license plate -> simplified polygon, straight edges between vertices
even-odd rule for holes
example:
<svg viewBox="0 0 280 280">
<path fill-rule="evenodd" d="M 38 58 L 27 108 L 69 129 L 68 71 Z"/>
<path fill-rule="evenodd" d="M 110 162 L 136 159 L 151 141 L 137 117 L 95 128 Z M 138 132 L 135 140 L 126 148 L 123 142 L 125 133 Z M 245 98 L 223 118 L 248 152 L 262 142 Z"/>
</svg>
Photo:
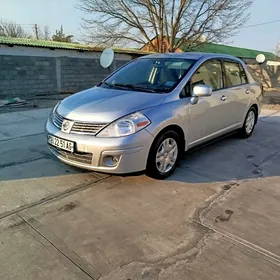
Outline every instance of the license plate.
<svg viewBox="0 0 280 280">
<path fill-rule="evenodd" d="M 59 138 L 56 137 L 51 135 L 48 135 L 48 142 L 49 144 L 61 149 L 64 150 L 71 152 L 74 152 L 74 142 L 69 141 Z"/>
</svg>

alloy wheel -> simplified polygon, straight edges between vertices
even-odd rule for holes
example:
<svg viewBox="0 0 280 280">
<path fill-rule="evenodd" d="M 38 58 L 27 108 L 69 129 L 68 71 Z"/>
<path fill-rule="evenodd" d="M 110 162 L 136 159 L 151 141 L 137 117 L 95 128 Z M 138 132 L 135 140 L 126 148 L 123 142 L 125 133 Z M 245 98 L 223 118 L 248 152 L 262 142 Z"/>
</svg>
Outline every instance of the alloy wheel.
<svg viewBox="0 0 280 280">
<path fill-rule="evenodd" d="M 167 173 L 168 172 L 172 169 L 176 162 L 178 155 L 178 146 L 176 141 L 172 138 L 168 138 L 164 140 L 163 140 L 158 149 L 156 155 L 156 166 L 159 172 L 163 173 Z"/>
<path fill-rule="evenodd" d="M 254 127 L 255 123 L 255 115 L 254 111 L 250 111 L 247 117 L 245 125 L 245 129 L 247 134 L 250 134 L 252 131 Z"/>
</svg>

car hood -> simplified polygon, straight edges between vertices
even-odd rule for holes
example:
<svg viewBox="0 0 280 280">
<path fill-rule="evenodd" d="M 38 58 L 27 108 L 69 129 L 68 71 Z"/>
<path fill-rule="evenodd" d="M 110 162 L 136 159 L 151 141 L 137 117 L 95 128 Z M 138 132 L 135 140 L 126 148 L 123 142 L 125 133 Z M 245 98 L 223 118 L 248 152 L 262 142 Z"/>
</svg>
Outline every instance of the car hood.
<svg viewBox="0 0 280 280">
<path fill-rule="evenodd" d="M 96 87 L 74 94 L 64 99 L 57 108 L 57 112 L 64 117 L 71 120 L 88 122 L 105 123 L 111 122 L 119 118 L 128 114 L 161 104 L 165 100 L 165 95 L 126 90 L 108 89 L 97 87 Z"/>
</svg>

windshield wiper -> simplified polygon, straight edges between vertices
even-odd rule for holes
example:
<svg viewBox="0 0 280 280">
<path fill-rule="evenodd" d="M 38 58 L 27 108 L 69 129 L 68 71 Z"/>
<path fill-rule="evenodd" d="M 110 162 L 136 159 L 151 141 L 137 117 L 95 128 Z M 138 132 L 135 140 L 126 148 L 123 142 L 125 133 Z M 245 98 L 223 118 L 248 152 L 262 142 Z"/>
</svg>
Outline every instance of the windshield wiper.
<svg viewBox="0 0 280 280">
<path fill-rule="evenodd" d="M 113 85 L 117 87 L 122 87 L 131 89 L 136 90 L 144 91 L 146 92 L 150 92 L 154 93 L 155 91 L 156 90 L 147 87 L 143 87 L 135 85 L 130 84 L 114 83 Z"/>
<path fill-rule="evenodd" d="M 109 87 L 111 88 L 115 86 L 114 85 L 109 83 L 105 81 L 103 81 L 99 83 L 98 86 L 102 85 L 103 84 L 104 84 Z"/>
<path fill-rule="evenodd" d="M 158 88 L 153 89 L 148 87 L 144 87 L 130 84 L 116 83 L 114 83 L 112 84 L 105 81 L 102 81 L 98 86 L 102 85 L 103 84 L 109 87 L 110 88 L 124 88 L 133 90 L 137 90 L 146 92 L 153 93 L 167 92 L 168 90 L 166 88 L 162 89 L 156 89 Z"/>
</svg>

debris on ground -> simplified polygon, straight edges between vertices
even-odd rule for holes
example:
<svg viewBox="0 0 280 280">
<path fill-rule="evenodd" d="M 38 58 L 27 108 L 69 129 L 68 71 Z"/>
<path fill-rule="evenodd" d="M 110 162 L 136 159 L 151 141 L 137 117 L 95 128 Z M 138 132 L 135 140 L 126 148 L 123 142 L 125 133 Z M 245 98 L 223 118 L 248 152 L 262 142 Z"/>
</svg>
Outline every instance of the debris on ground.
<svg viewBox="0 0 280 280">
<path fill-rule="evenodd" d="M 59 101 L 71 95 L 72 94 L 66 93 L 56 93 L 52 94 L 49 93 L 45 94 L 41 94 L 31 95 L 21 96 L 21 98 L 17 97 L 13 98 L 7 98 L 4 96 L 0 96 L 0 114 L 4 113 L 22 111 L 28 110 L 36 108 L 36 109 L 51 108 L 55 106 Z"/>
<path fill-rule="evenodd" d="M 28 110 L 32 108 L 37 108 L 37 106 L 35 102 L 31 100 L 27 100 L 19 98 L 20 97 L 17 97 L 13 98 L 8 98 L 0 99 L 0 115 L 1 113 L 12 112 L 22 110 Z"/>
<path fill-rule="evenodd" d="M 8 98 L 0 100 L 0 107 L 7 106 L 21 106 L 26 105 L 27 101 L 19 98 L 20 97 L 15 97 L 17 98 Z"/>
</svg>

